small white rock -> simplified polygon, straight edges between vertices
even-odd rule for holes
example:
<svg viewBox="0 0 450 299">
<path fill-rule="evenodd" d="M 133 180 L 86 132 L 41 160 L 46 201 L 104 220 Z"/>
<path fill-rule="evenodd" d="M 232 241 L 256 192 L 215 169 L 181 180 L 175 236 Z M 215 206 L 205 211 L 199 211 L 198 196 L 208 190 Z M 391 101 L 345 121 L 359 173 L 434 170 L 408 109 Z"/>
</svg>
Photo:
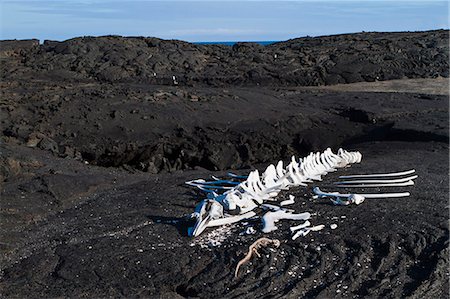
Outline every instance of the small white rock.
<svg viewBox="0 0 450 299">
<path fill-rule="evenodd" d="M 247 235 L 254 234 L 256 233 L 256 230 L 252 227 L 248 227 L 245 232 Z"/>
</svg>

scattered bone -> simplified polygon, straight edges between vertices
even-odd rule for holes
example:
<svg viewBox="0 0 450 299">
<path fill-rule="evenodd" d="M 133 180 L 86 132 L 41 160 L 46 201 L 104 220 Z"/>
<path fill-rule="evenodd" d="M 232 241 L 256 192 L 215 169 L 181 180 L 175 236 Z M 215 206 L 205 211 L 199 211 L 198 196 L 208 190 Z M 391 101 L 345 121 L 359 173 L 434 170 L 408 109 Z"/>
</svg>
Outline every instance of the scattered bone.
<svg viewBox="0 0 450 299">
<path fill-rule="evenodd" d="M 249 250 L 245 257 L 239 261 L 236 267 L 235 273 L 235 277 L 237 277 L 240 266 L 248 262 L 249 262 L 253 255 L 254 254 L 255 254 L 259 257 L 261 256 L 260 255 L 258 251 L 261 247 L 266 247 L 264 246 L 272 245 L 276 247 L 277 249 L 280 245 L 280 241 L 276 239 L 272 239 L 264 238 L 264 237 L 257 240 L 252 244 L 249 246 Z"/>
<path fill-rule="evenodd" d="M 325 228 L 325 225 L 316 225 L 318 226 L 311 227 L 310 230 L 313 231 L 319 231 Z"/>
<path fill-rule="evenodd" d="M 245 232 L 245 234 L 249 235 L 257 233 L 256 232 L 256 230 L 252 227 L 248 227 Z"/>
<path fill-rule="evenodd" d="M 319 226 L 310 227 L 306 227 L 301 229 L 296 233 L 292 236 L 292 240 L 294 240 L 301 236 L 305 236 L 311 232 L 312 231 L 319 231 L 326 227 L 324 226 L 326 225 L 317 225 Z"/>
<path fill-rule="evenodd" d="M 282 219 L 295 220 L 306 220 L 310 218 L 311 214 L 307 212 L 299 214 L 292 214 L 287 212 L 287 211 L 280 210 L 278 211 L 272 212 L 270 211 L 265 214 L 262 219 L 263 223 L 263 227 L 262 232 L 267 233 L 268 233 L 277 229 L 275 223 Z"/>
<path fill-rule="evenodd" d="M 281 206 L 290 205 L 295 203 L 294 198 L 295 200 L 295 196 L 291 195 L 289 195 L 289 200 L 285 200 L 280 202 L 280 204 Z"/>
<path fill-rule="evenodd" d="M 296 239 L 301 236 L 305 236 L 312 230 L 306 229 L 308 228 L 304 228 L 302 229 L 301 229 L 292 236 L 292 240 L 296 240 Z"/>
<path fill-rule="evenodd" d="M 381 177 L 390 177 L 408 175 L 416 172 L 415 171 L 414 169 L 410 170 L 401 172 L 380 174 L 369 174 L 353 175 L 339 176 L 340 179 L 345 179 L 362 178 Z"/>
<path fill-rule="evenodd" d="M 331 224 L 330 227 L 333 231 L 335 229 L 339 226 L 336 224 Z"/>
<path fill-rule="evenodd" d="M 341 205 L 346 206 L 351 204 L 355 204 L 358 205 L 365 201 L 365 197 L 358 194 L 351 194 L 349 197 L 345 198 L 339 198 L 339 197 L 335 199 L 331 198 L 329 199 L 336 205 Z"/>
<path fill-rule="evenodd" d="M 293 232 L 300 229 L 307 227 L 308 227 L 312 224 L 308 221 L 303 222 L 305 223 L 296 226 L 290 227 L 291 232 Z"/>
</svg>

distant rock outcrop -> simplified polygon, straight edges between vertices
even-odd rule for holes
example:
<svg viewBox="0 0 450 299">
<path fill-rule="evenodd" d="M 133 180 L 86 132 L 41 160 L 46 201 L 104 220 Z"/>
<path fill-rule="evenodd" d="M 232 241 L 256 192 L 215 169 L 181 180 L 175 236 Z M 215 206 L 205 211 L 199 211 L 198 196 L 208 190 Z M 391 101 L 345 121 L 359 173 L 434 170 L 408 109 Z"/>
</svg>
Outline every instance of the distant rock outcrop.
<svg viewBox="0 0 450 299">
<path fill-rule="evenodd" d="M 163 40 L 155 38 L 110 36 L 98 37 L 80 37 L 61 42 L 47 41 L 40 45 L 37 40 L 0 41 L 1 79 L 17 79 L 36 78 L 74 81 L 81 80 L 107 82 L 142 82 L 161 85 L 174 85 L 173 75 L 178 85 L 271 85 L 306 86 L 406 78 L 449 77 L 449 30 L 437 30 L 437 31 L 385 33 L 363 33 L 294 39 L 265 46 L 253 43 L 238 43 L 233 46 L 217 45 L 200 45 L 174 40 Z"/>
</svg>

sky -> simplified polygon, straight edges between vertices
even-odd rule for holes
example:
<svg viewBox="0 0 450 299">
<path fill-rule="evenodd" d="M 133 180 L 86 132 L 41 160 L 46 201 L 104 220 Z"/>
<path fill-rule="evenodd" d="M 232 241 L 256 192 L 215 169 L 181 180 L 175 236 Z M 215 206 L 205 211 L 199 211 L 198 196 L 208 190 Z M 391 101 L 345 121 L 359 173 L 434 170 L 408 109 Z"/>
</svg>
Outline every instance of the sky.
<svg viewBox="0 0 450 299">
<path fill-rule="evenodd" d="M 416 1 L 400 0 L 371 0 L 351 1 L 347 0 L 273 1 L 257 1 L 253 0 L 235 1 L 152 1 L 98 0 L 76 0 L 72 1 L 58 0 L 36 0 L 32 1 L 12 0 L 0 0 L 0 39 L 25 39 L 32 38 L 56 40 L 64 40 L 81 36 L 119 35 L 126 36 L 151 36 L 166 39 L 178 39 L 192 42 L 209 41 L 276 41 L 305 36 L 315 36 L 366 31 L 413 31 L 449 28 L 449 1 L 429 0 Z"/>
</svg>

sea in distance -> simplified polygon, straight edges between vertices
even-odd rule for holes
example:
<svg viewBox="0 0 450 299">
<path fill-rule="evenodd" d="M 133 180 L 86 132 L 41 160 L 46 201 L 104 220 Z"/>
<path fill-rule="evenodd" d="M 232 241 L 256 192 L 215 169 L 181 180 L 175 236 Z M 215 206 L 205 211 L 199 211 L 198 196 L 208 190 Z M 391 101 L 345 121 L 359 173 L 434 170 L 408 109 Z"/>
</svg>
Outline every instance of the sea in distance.
<svg viewBox="0 0 450 299">
<path fill-rule="evenodd" d="M 269 45 L 280 41 L 228 41 L 216 42 L 212 41 L 210 42 L 194 42 L 194 44 L 207 45 L 221 45 L 232 46 L 237 43 L 240 42 L 247 42 L 256 43 L 262 45 Z"/>
</svg>

